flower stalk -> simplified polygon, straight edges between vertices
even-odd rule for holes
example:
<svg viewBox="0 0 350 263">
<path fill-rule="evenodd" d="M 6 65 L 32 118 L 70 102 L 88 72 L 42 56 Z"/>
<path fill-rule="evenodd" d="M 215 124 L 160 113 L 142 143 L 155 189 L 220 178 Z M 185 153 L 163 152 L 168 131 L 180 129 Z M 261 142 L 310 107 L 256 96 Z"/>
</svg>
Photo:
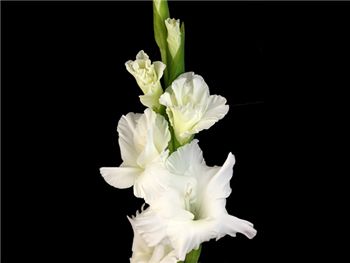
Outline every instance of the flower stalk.
<svg viewBox="0 0 350 263">
<path fill-rule="evenodd" d="M 154 34 L 155 40 L 160 50 L 161 57 L 162 61 L 165 65 L 169 64 L 167 59 L 168 55 L 167 56 L 168 51 L 167 42 L 167 30 L 164 21 L 170 17 L 169 13 L 168 2 L 165 0 L 154 0 L 153 3 L 153 14 Z M 164 73 L 165 87 L 167 87 L 169 70 L 170 69 L 166 68 Z"/>
<path fill-rule="evenodd" d="M 167 65 L 167 66 L 164 72 L 164 81 L 165 89 L 181 74 L 185 72 L 184 52 L 185 36 L 185 27 L 183 21 L 180 28 L 180 21 L 175 19 L 170 19 L 168 4 L 166 0 L 153 0 L 153 16 L 154 32 L 155 40 L 160 50 L 161 58 L 163 63 Z"/>
<path fill-rule="evenodd" d="M 187 255 L 185 261 L 181 261 L 178 263 L 197 263 L 199 259 L 201 253 L 201 249 L 202 247 L 200 244 L 200 246 L 197 250 L 193 250 L 189 253 Z"/>
</svg>

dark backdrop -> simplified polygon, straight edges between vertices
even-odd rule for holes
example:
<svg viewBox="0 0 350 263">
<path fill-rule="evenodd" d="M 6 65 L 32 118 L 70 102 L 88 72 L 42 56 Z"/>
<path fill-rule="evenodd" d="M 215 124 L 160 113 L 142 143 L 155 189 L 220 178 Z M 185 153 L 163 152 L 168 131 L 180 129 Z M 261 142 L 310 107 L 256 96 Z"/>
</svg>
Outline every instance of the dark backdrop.
<svg viewBox="0 0 350 263">
<path fill-rule="evenodd" d="M 125 216 L 134 214 L 143 202 L 134 197 L 131 190 L 118 190 L 105 183 L 97 170 L 102 166 L 118 166 L 121 162 L 116 132 L 117 122 L 123 113 L 144 111 L 138 99 L 140 91 L 133 78 L 125 69 L 124 62 L 134 58 L 139 50 L 144 49 L 153 60 L 160 60 L 159 52 L 153 37 L 152 2 L 76 2 L 56 2 L 36 3 L 2 2 L 2 229 L 2 259 L 7 262 L 53 262 L 53 258 L 62 262 L 127 262 L 131 254 L 132 230 Z M 265 31 L 265 19 L 274 14 L 275 9 L 264 3 L 208 2 L 170 2 L 171 16 L 186 22 L 186 70 L 202 75 L 208 84 L 212 94 L 219 94 L 227 98 L 231 109 L 225 118 L 198 136 L 208 165 L 222 165 L 230 151 L 235 154 L 237 161 L 231 185 L 233 190 L 226 207 L 230 213 L 254 223 L 259 234 L 251 241 L 240 235 L 235 238 L 226 237 L 204 244 L 201 262 L 252 262 L 258 259 L 271 259 L 279 242 L 272 238 L 272 230 L 267 223 L 273 220 L 268 197 L 269 176 L 264 163 L 270 158 L 267 140 L 266 89 L 264 81 Z"/>
</svg>

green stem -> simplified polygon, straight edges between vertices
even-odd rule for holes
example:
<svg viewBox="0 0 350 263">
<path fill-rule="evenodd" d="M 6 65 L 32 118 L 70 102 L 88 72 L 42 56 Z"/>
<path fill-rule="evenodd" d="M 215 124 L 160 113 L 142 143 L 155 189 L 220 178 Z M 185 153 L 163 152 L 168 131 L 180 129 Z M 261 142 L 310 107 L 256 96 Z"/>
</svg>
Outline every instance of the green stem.
<svg viewBox="0 0 350 263">
<path fill-rule="evenodd" d="M 201 244 L 200 246 L 197 250 L 193 250 L 189 253 L 187 255 L 185 259 L 185 261 L 181 261 L 178 263 L 197 263 L 199 259 L 201 251 Z"/>
<path fill-rule="evenodd" d="M 167 116 L 166 111 L 166 107 L 163 105 L 161 105 L 157 108 L 154 107 L 153 110 L 157 113 L 165 117 Z"/>
</svg>

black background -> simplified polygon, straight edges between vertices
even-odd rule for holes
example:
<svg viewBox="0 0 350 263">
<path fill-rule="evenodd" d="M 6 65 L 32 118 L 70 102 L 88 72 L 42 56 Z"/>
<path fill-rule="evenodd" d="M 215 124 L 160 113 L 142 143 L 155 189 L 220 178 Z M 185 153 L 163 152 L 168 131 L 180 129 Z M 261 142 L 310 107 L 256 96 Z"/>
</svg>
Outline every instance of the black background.
<svg viewBox="0 0 350 263">
<path fill-rule="evenodd" d="M 117 122 L 123 113 L 144 111 L 138 99 L 140 91 L 133 78 L 125 69 L 124 62 L 134 58 L 139 50 L 144 49 L 153 60 L 160 60 L 159 52 L 153 37 L 152 2 L 47 2 L 40 3 L 2 2 L 2 237 L 2 262 L 52 262 L 57 259 L 66 262 L 127 262 L 131 254 L 132 230 L 125 216 L 134 214 L 143 202 L 133 196 L 132 189 L 118 190 L 105 183 L 97 170 L 103 166 L 118 166 L 121 162 L 116 132 Z M 233 152 L 237 160 L 231 186 L 233 190 L 226 207 L 230 213 L 254 223 L 259 234 L 251 241 L 240 235 L 235 238 L 225 237 L 217 242 L 213 241 L 204 244 L 200 262 L 252 262 L 264 260 L 282 262 L 292 254 L 282 252 L 289 247 L 295 252 L 302 250 L 300 242 L 303 238 L 295 231 L 291 236 L 285 233 L 295 226 L 284 221 L 282 210 L 286 207 L 293 212 L 301 212 L 282 199 L 281 193 L 290 190 L 294 175 L 292 166 L 300 160 L 290 159 L 285 149 L 298 142 L 298 133 L 307 131 L 308 118 L 302 119 L 306 122 L 295 126 L 295 112 L 306 106 L 293 98 L 307 99 L 316 86 L 312 81 L 323 78 L 321 70 L 315 79 L 316 65 L 328 55 L 324 48 L 328 36 L 334 37 L 335 32 L 329 23 L 343 7 L 323 4 L 316 7 L 311 4 L 244 2 L 169 2 L 171 17 L 180 18 L 186 24 L 186 70 L 202 75 L 208 84 L 212 94 L 219 94 L 227 98 L 230 110 L 226 117 L 198 136 L 206 160 L 209 165 L 221 165 L 229 152 Z M 281 240 L 285 237 L 298 240 L 290 247 Z M 298 75 L 309 75 L 309 81 L 296 81 Z M 284 160 L 290 160 L 292 165 L 284 166 Z M 293 199 L 300 193 L 293 188 Z M 271 48 L 277 56 L 271 57 Z M 296 177 L 301 178 L 302 169 Z M 273 110 L 267 111 L 268 104 Z"/>
</svg>

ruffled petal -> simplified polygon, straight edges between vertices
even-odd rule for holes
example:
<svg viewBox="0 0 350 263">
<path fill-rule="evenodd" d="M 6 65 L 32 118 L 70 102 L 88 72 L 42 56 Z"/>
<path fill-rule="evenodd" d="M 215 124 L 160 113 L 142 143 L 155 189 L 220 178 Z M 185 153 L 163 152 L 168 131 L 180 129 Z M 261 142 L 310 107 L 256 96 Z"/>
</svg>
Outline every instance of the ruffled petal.
<svg viewBox="0 0 350 263">
<path fill-rule="evenodd" d="M 165 66 L 162 62 L 159 61 L 152 63 L 147 54 L 142 50 L 137 54 L 135 61 L 130 60 L 125 63 L 126 68 L 129 73 L 133 75 L 138 85 L 141 89 L 144 95 L 140 96 L 141 103 L 147 107 L 157 109 L 160 107 L 159 100 L 160 96 L 163 92 L 160 82 L 160 78 L 162 77 Z"/>
<path fill-rule="evenodd" d="M 208 86 L 202 77 L 191 72 L 187 72 L 180 75 L 171 85 L 160 98 L 159 102 L 167 107 L 166 112 L 173 127 L 176 138 L 181 144 L 185 144 L 191 137 L 193 135 L 204 129 L 208 129 L 215 123 L 226 115 L 229 109 L 228 105 L 225 105 L 226 99 L 220 96 L 214 95 L 210 96 L 209 90 Z"/>
<path fill-rule="evenodd" d="M 160 243 L 164 239 L 167 237 L 166 229 L 167 229 L 166 221 L 161 217 L 153 210 L 150 208 L 148 208 L 145 210 L 134 219 L 134 224 L 135 228 L 149 247 L 153 247 Z"/>
<path fill-rule="evenodd" d="M 149 58 L 149 56 L 143 51 L 145 50 L 141 50 L 141 52 L 140 50 L 136 56 L 136 59 L 139 60 L 148 60 Z"/>
<path fill-rule="evenodd" d="M 135 147 L 137 147 L 140 154 L 137 158 L 137 164 L 144 168 L 163 153 L 166 149 L 169 141 L 171 137 L 169 132 L 168 125 L 164 117 L 156 113 L 150 109 L 146 109 L 141 117 L 138 122 L 135 130 L 134 141 Z"/>
<path fill-rule="evenodd" d="M 149 127 L 150 129 L 143 131 L 148 134 L 147 135 L 146 139 L 147 138 L 145 143 L 144 148 L 140 155 L 138 156 L 137 161 L 138 166 L 145 168 L 146 168 L 146 166 L 152 163 L 154 159 L 158 157 L 160 155 L 159 154 L 154 144 L 153 135 L 153 131 L 152 127 Z"/>
<path fill-rule="evenodd" d="M 132 246 L 132 250 L 134 253 L 138 253 L 139 255 L 144 254 L 148 258 L 151 253 L 151 249 L 145 242 L 138 232 L 136 230 L 134 220 L 135 222 L 135 218 L 133 218 L 133 219 L 127 216 L 128 219 L 132 227 L 134 233 L 134 237 Z"/>
<path fill-rule="evenodd" d="M 134 188 L 134 195 L 140 198 L 144 198 L 146 203 L 151 204 L 164 192 L 168 189 L 171 174 L 170 176 L 169 172 L 164 168 L 164 164 L 159 157 L 158 161 L 154 161 L 152 164 L 148 165 L 146 169 L 141 172 L 135 181 Z"/>
<path fill-rule="evenodd" d="M 132 248 L 133 254 L 131 260 L 130 258 L 131 263 L 139 263 L 143 262 L 148 263 L 177 263 L 178 259 L 174 250 L 166 237 L 162 223 L 156 215 L 151 213 L 150 208 L 148 208 L 141 213 L 137 213 L 136 217 L 128 218 L 133 228 L 134 234 L 134 239 Z M 142 234 L 143 225 L 146 225 L 146 227 L 150 232 L 154 234 L 153 236 L 156 240 L 152 239 L 151 242 L 147 242 Z M 140 232 L 138 225 L 142 226 Z M 153 245 L 146 244 L 148 243 L 155 244 Z"/>
<path fill-rule="evenodd" d="M 159 154 L 165 151 L 171 138 L 168 123 L 164 117 L 159 114 L 156 114 L 154 130 L 153 131 L 153 136 L 154 144 Z"/>
<path fill-rule="evenodd" d="M 226 105 L 226 100 L 224 97 L 216 95 L 211 95 L 209 98 L 208 102 L 208 106 L 205 113 L 203 115 L 201 120 L 195 125 L 193 129 L 193 133 L 197 133 L 205 129 L 208 129 L 226 115 L 229 109 L 229 105 Z"/>
<path fill-rule="evenodd" d="M 125 165 L 126 166 L 130 166 L 134 167 L 137 166 L 136 159 L 139 154 L 138 150 L 135 148 L 134 141 L 134 136 L 136 132 L 136 127 L 138 121 L 142 115 L 133 113 L 129 113 L 125 116 L 122 116 L 118 123 L 117 129 L 119 136 L 119 143 L 121 154 L 122 159 Z"/>
<path fill-rule="evenodd" d="M 205 220 L 191 221 L 173 221 L 169 222 L 168 233 L 171 243 L 175 250 L 177 256 L 180 260 L 184 260 L 186 256 L 191 250 L 199 248 L 200 244 L 211 239 L 216 237 L 215 226 L 216 224 L 214 220 L 210 219 Z"/>
</svg>

